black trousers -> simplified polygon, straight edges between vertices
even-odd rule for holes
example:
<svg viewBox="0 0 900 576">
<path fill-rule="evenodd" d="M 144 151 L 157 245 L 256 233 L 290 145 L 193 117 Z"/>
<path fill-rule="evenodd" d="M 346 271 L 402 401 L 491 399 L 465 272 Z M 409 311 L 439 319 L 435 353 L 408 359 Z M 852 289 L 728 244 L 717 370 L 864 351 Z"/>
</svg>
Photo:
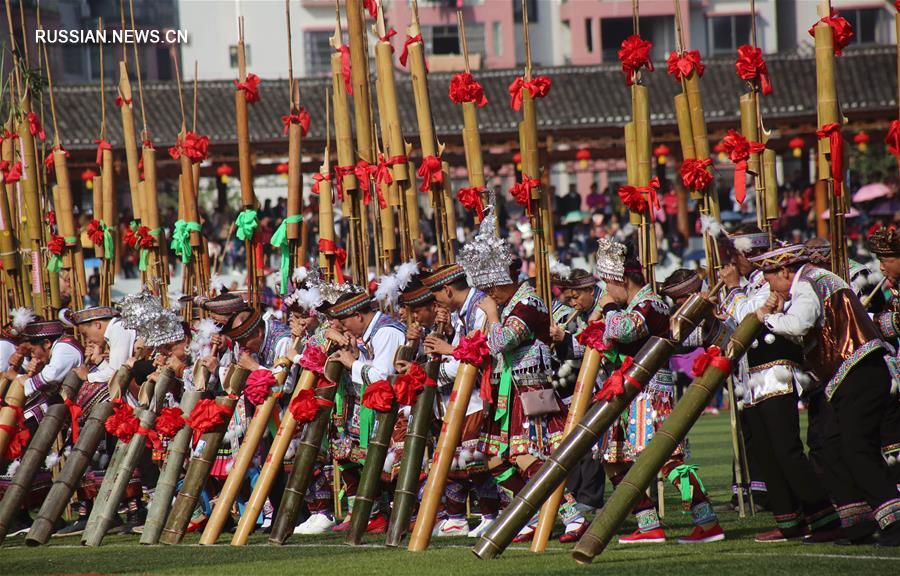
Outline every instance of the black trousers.
<svg viewBox="0 0 900 576">
<path fill-rule="evenodd" d="M 770 507 L 775 517 L 786 516 L 800 512 L 809 517 L 832 507 L 824 488 L 817 478 L 814 468 L 807 458 L 800 436 L 799 416 L 796 397 L 793 393 L 766 399 L 752 407 L 745 409 L 746 421 L 751 428 L 753 457 L 766 482 Z"/>
<path fill-rule="evenodd" d="M 881 454 L 882 425 L 892 400 L 890 396 L 890 374 L 882 357 L 877 353 L 872 353 L 849 371 L 831 399 L 840 432 L 843 457 L 852 477 L 865 499 L 874 509 L 884 502 L 898 497 L 897 487 Z"/>
<path fill-rule="evenodd" d="M 850 465 L 845 461 L 840 429 L 834 407 L 825 396 L 824 392 L 820 390 L 808 395 L 808 420 L 807 443 L 809 447 L 809 456 L 819 478 L 837 506 L 841 507 L 866 500 L 851 474 Z"/>
</svg>

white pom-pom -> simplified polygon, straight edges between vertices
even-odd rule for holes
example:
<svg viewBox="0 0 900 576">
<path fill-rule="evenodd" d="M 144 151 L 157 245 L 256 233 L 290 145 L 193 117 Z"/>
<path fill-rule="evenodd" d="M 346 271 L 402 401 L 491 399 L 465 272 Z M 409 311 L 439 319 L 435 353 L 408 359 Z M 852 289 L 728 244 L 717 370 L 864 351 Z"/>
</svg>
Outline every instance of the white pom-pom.
<svg viewBox="0 0 900 576">
<path fill-rule="evenodd" d="M 6 473 L 7 477 L 14 477 L 21 463 L 19 459 L 11 461 L 8 467 Z"/>
<path fill-rule="evenodd" d="M 713 216 L 708 214 L 701 215 L 701 227 L 702 233 L 712 235 L 710 236 L 716 237 L 720 236 L 723 230 L 720 222 Z"/>
<path fill-rule="evenodd" d="M 302 283 L 307 278 L 309 274 L 309 270 L 304 266 L 300 266 L 293 269 L 292 281 L 297 284 Z"/>
<path fill-rule="evenodd" d="M 414 276 L 416 276 L 419 272 L 418 265 L 415 260 L 411 260 L 400 265 L 395 274 L 400 290 L 405 289 Z"/>
<path fill-rule="evenodd" d="M 384 462 L 383 471 L 386 473 L 390 473 L 396 460 L 396 453 L 390 451 L 387 455 Z"/>
<path fill-rule="evenodd" d="M 399 298 L 400 286 L 397 278 L 393 275 L 389 275 L 381 277 L 377 288 L 374 295 L 375 300 L 384 305 L 388 305 L 396 307 Z"/>
<path fill-rule="evenodd" d="M 765 342 L 768 344 L 772 344 L 774 343 L 776 339 L 774 335 L 770 333 L 767 333 L 764 337 Z"/>
<path fill-rule="evenodd" d="M 751 239 L 745 237 L 741 237 L 734 240 L 735 249 L 743 253 L 747 253 L 751 251 L 753 247 Z"/>
<path fill-rule="evenodd" d="M 221 294 L 223 290 L 227 287 L 227 278 L 222 275 L 218 274 L 213 274 L 209 282 L 210 289 L 217 293 Z"/>
<path fill-rule="evenodd" d="M 29 324 L 34 321 L 36 317 L 34 313 L 31 309 L 24 307 L 18 307 L 10 311 L 9 315 L 11 319 L 11 326 L 18 334 Z"/>
<path fill-rule="evenodd" d="M 751 347 L 755 349 L 756 348 L 758 348 L 759 344 L 758 340 L 754 339 L 752 343 L 751 342 Z"/>
<path fill-rule="evenodd" d="M 549 268 L 550 273 L 559 277 L 562 279 L 568 279 L 571 274 L 571 267 L 560 262 L 554 255 L 550 255 L 549 260 L 550 263 Z"/>
<path fill-rule="evenodd" d="M 314 310 L 323 304 L 323 300 L 320 289 L 316 286 L 313 286 L 312 288 L 300 290 L 297 296 L 297 301 L 299 305 L 308 311 Z"/>
<path fill-rule="evenodd" d="M 190 352 L 195 360 L 210 355 L 211 351 L 211 344 L 212 336 L 220 332 L 218 325 L 212 320 L 207 318 L 200 321 L 192 337 L 190 347 Z"/>
<path fill-rule="evenodd" d="M 45 459 L 45 468 L 49 470 L 56 466 L 60 459 L 60 455 L 54 451 L 49 453 L 48 453 Z"/>
</svg>

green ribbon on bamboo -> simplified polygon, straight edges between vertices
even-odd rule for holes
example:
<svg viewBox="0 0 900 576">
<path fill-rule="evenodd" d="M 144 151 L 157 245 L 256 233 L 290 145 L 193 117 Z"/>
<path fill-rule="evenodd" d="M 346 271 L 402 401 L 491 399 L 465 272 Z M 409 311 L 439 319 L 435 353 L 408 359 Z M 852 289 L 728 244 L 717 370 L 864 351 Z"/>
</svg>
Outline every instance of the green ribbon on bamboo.
<svg viewBox="0 0 900 576">
<path fill-rule="evenodd" d="M 142 272 L 147 270 L 149 266 L 149 260 L 150 248 L 141 248 L 140 251 L 139 268 Z M 157 228 L 149 231 L 149 234 L 158 238 L 160 234 L 161 228 Z"/>
<path fill-rule="evenodd" d="M 170 245 L 175 254 L 180 257 L 183 264 L 189 264 L 192 254 L 192 247 L 190 241 L 190 236 L 191 232 L 201 232 L 201 227 L 200 223 L 181 220 L 175 222 L 172 236 L 172 240 Z"/>
<path fill-rule="evenodd" d="M 682 502 L 688 502 L 692 501 L 693 495 L 693 487 L 689 479 L 692 473 L 701 490 L 705 492 L 705 488 L 701 480 L 697 474 L 698 466 L 693 464 L 682 464 L 672 470 L 668 475 L 667 479 L 674 484 L 677 479 L 678 481 L 677 486 L 681 494 Z"/>
<path fill-rule="evenodd" d="M 281 281 L 280 292 L 282 295 L 287 293 L 289 283 L 291 264 L 291 260 L 290 247 L 287 238 L 287 226 L 290 224 L 297 224 L 301 223 L 303 219 L 301 214 L 297 214 L 284 219 L 274 233 L 270 241 L 271 247 L 280 248 L 281 258 Z"/>
<path fill-rule="evenodd" d="M 59 272 L 62 268 L 62 254 L 51 254 L 48 264 L 48 271 L 54 273 Z M 66 246 L 71 246 L 77 243 L 78 239 L 75 237 L 64 237 L 65 242 Z"/>
<path fill-rule="evenodd" d="M 114 260 L 115 254 L 115 242 L 111 230 L 107 224 L 101 220 L 98 222 L 103 233 L 103 242 L 104 254 L 103 258 L 107 260 Z"/>
<path fill-rule="evenodd" d="M 501 421 L 501 438 L 506 438 L 506 443 L 501 440 L 499 453 L 502 454 L 508 450 L 509 446 L 508 440 L 509 434 L 511 408 L 512 370 L 507 354 L 503 354 L 503 366 L 499 383 L 498 398 L 498 407 L 495 416 L 495 421 Z"/>
<path fill-rule="evenodd" d="M 249 208 L 239 213 L 235 221 L 236 229 L 237 238 L 243 241 L 251 241 L 258 226 L 258 215 L 256 210 Z"/>
</svg>

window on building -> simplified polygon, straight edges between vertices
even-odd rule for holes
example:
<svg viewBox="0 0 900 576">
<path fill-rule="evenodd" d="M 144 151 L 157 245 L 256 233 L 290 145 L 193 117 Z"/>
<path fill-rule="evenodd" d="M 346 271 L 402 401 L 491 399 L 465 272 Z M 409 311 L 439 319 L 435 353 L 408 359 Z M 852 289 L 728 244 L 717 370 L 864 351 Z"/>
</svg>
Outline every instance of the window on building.
<svg viewBox="0 0 900 576">
<path fill-rule="evenodd" d="M 751 17 L 748 13 L 743 15 L 711 16 L 707 18 L 709 45 L 709 52 L 712 56 L 723 55 L 732 55 L 739 46 L 750 43 L 751 28 Z"/>
<path fill-rule="evenodd" d="M 324 30 L 320 31 L 304 31 L 304 47 L 305 69 L 306 75 L 311 76 L 324 76 L 331 74 L 331 56 L 334 50 L 330 43 L 330 40 L 334 33 L 331 31 Z"/>
<path fill-rule="evenodd" d="M 439 25 L 437 26 L 422 26 L 422 33 L 426 54 L 445 55 L 458 55 L 462 53 L 457 25 Z M 467 45 L 470 54 L 485 54 L 485 35 L 484 24 L 466 24 Z M 499 23 L 495 23 L 495 49 L 497 41 Z"/>
<path fill-rule="evenodd" d="M 164 81 L 165 80 L 170 80 L 174 79 L 170 51 L 168 48 L 156 48 L 157 56 L 156 60 L 157 64 L 158 80 Z"/>
<path fill-rule="evenodd" d="M 530 23 L 534 23 L 538 22 L 538 0 L 527 0 L 528 18 Z M 520 0 L 513 0 L 513 9 L 514 21 L 517 23 L 522 23 L 523 21 L 522 5 Z"/>
<path fill-rule="evenodd" d="M 852 26 L 855 34 L 852 44 L 858 45 L 863 44 L 888 43 L 890 40 L 889 21 L 884 16 L 888 13 L 881 8 L 865 8 L 867 9 L 845 10 L 841 10 L 840 15 L 846 18 Z"/>
<path fill-rule="evenodd" d="M 238 45 L 229 45 L 229 57 L 230 67 L 235 69 L 239 68 L 239 62 Z M 245 63 L 247 67 L 252 66 L 251 51 L 251 46 L 245 43 L 244 47 L 245 59 Z"/>
<path fill-rule="evenodd" d="M 503 48 L 503 44 L 502 27 L 500 21 L 496 21 L 492 23 L 492 32 L 493 52 L 495 56 L 502 56 Z"/>
<path fill-rule="evenodd" d="M 617 54 L 623 41 L 627 38 L 632 35 L 632 20 L 629 16 L 628 18 L 605 18 L 600 20 L 601 32 L 602 60 L 608 62 L 615 62 L 618 58 Z"/>
<path fill-rule="evenodd" d="M 585 26 L 585 38 L 586 48 L 588 52 L 594 52 L 593 23 L 593 18 L 588 18 L 584 20 Z"/>
</svg>

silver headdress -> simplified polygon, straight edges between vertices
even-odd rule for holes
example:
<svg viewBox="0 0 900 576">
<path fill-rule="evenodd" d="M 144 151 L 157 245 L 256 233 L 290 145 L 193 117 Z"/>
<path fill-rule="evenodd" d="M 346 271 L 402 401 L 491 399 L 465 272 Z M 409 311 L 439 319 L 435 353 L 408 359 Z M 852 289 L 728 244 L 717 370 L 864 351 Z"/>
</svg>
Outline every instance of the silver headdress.
<svg viewBox="0 0 900 576">
<path fill-rule="evenodd" d="M 514 283 L 508 271 L 513 260 L 513 254 L 509 244 L 506 240 L 496 236 L 496 216 L 494 210 L 494 198 L 492 193 L 489 202 L 485 207 L 483 219 L 473 241 L 465 244 L 460 252 L 458 259 L 459 264 L 464 268 L 472 283 L 477 289 L 482 289 Z"/>
<path fill-rule="evenodd" d="M 614 241 L 609 238 L 601 238 L 598 242 L 598 249 L 596 255 L 596 272 L 603 280 L 612 280 L 620 282 L 624 282 L 625 265 L 625 261 L 627 249 L 625 245 Z"/>
<path fill-rule="evenodd" d="M 142 291 L 125 297 L 118 303 L 124 328 L 134 329 L 148 347 L 156 347 L 180 341 L 184 338 L 184 332 L 180 318 L 171 311 L 163 307 L 159 298 L 146 291 Z"/>
</svg>

